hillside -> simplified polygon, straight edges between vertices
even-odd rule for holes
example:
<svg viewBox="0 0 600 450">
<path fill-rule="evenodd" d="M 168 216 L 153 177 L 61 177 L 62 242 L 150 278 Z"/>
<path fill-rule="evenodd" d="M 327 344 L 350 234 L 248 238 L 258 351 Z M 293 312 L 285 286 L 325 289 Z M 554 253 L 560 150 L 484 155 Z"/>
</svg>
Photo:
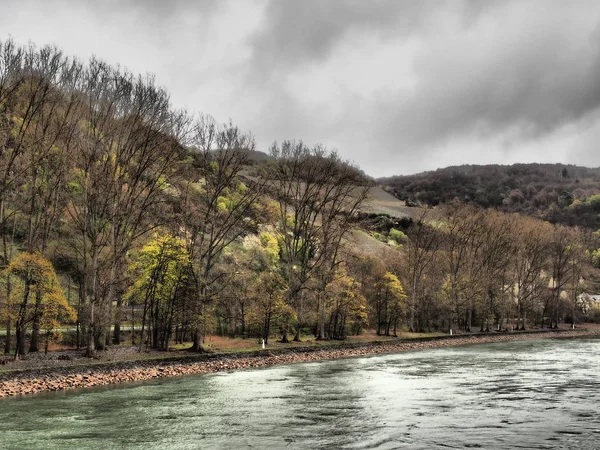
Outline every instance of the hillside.
<svg viewBox="0 0 600 450">
<path fill-rule="evenodd" d="M 364 173 L 318 143 L 312 146 L 294 140 L 273 144 L 271 156 L 257 150 L 253 135 L 241 130 L 231 122 L 219 123 L 210 115 L 173 109 L 168 93 L 151 78 L 144 78 L 94 59 L 80 64 L 53 48 L 18 47 L 0 42 L 0 270 L 0 345 L 15 361 L 57 343 L 85 348 L 87 357 L 127 339 L 147 349 L 166 350 L 174 343 L 187 343 L 193 351 L 201 351 L 205 335 L 213 334 L 268 339 L 278 335 L 284 343 L 319 324 L 319 338 L 341 339 L 375 325 L 371 290 L 380 283 L 400 286 L 396 275 L 387 275 L 380 254 L 385 250 L 398 250 L 405 238 L 412 210 L 374 184 Z M 353 301 L 318 305 L 325 292 L 345 298 L 351 292 Z M 400 319 L 399 312 L 382 332 L 389 335 Z M 355 295 L 358 274 L 364 282 L 360 296 Z"/>
<path fill-rule="evenodd" d="M 310 146 L 299 140 L 285 140 L 272 146 L 270 156 L 257 150 L 253 136 L 231 123 L 219 123 L 208 114 L 190 114 L 172 109 L 167 92 L 149 80 L 93 60 L 72 74 L 71 61 L 55 49 L 32 50 L 27 59 L 11 47 L 0 55 L 0 301 L 0 345 L 15 361 L 55 344 L 85 348 L 87 357 L 127 341 L 154 351 L 167 351 L 174 343 L 199 353 L 208 334 L 286 342 L 310 334 L 319 339 L 339 340 L 374 329 L 379 336 L 395 336 L 404 328 L 414 331 L 441 330 L 459 326 L 467 331 L 505 328 L 507 318 L 530 317 L 536 326 L 556 326 L 572 308 L 557 295 L 545 296 L 546 274 L 564 268 L 564 249 L 590 249 L 593 253 L 569 251 L 570 272 L 560 274 L 572 291 L 593 265 L 600 266 L 600 243 L 583 241 L 583 233 L 528 218 L 461 206 L 448 218 L 455 226 L 440 229 L 436 211 L 424 207 L 454 200 L 536 215 L 555 222 L 575 223 L 597 228 L 600 205 L 600 171 L 561 165 L 469 166 L 374 182 L 359 169 L 319 144 Z M 531 243 L 534 255 L 545 256 L 522 264 L 535 270 L 533 291 L 539 298 L 519 300 L 517 311 L 498 280 L 521 275 L 511 256 Z M 472 256 L 469 265 L 455 271 L 451 241 Z M 472 279 L 467 287 L 452 287 L 450 299 L 442 282 L 456 283 Z M 57 66 L 46 66 L 47 53 L 56 52 Z M 561 266 L 556 269 L 553 248 L 559 253 Z M 13 72 L 2 73 L 9 61 Z M 581 315 L 591 316 L 590 309 L 581 309 Z"/>
<path fill-rule="evenodd" d="M 400 218 L 406 218 L 411 217 L 414 212 L 414 208 L 407 207 L 404 202 L 387 192 L 378 186 L 375 186 L 370 189 L 368 198 L 361 207 L 361 210 L 366 213 L 381 214 L 387 214 L 393 217 Z"/>
<path fill-rule="evenodd" d="M 450 202 L 456 199 L 485 208 L 492 207 L 507 212 L 515 212 L 541 218 L 554 223 L 583 226 L 594 229 L 600 228 L 600 196 L 600 168 L 590 168 L 572 165 L 556 164 L 516 164 L 511 166 L 493 165 L 467 165 L 450 167 L 408 176 L 396 176 L 377 180 L 384 189 L 409 205 L 436 205 Z"/>
</svg>

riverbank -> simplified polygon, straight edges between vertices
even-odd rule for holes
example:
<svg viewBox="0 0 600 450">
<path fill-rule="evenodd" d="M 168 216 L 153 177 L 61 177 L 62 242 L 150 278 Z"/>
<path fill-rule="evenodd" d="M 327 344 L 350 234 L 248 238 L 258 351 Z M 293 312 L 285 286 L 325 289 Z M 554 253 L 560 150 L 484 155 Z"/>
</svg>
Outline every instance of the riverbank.
<svg viewBox="0 0 600 450">
<path fill-rule="evenodd" d="M 128 382 L 152 380 L 158 378 L 257 368 L 281 364 L 288 364 L 369 355 L 481 343 L 501 342 L 530 339 L 551 338 L 570 338 L 600 335 L 600 328 L 589 329 L 478 334 L 469 335 L 393 340 L 377 342 L 344 344 L 328 347 L 300 347 L 250 352 L 222 353 L 179 356 L 167 358 L 97 364 L 92 364 L 85 366 L 49 368 L 33 370 L 13 371 L 0 374 L 0 398 L 54 391 L 85 388 Z"/>
</svg>

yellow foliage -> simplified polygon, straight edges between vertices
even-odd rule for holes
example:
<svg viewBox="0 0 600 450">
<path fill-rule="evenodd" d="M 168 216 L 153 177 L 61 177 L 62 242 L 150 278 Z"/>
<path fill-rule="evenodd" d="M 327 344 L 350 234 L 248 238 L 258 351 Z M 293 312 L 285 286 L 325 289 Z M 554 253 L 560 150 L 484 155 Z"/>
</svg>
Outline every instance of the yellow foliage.
<svg viewBox="0 0 600 450">
<path fill-rule="evenodd" d="M 21 317 L 17 317 L 23 324 L 32 321 L 35 315 L 39 314 L 41 329 L 51 331 L 61 323 L 70 322 L 76 319 L 76 314 L 74 310 L 69 304 L 59 283 L 52 264 L 39 253 L 29 253 L 25 252 L 18 255 L 3 272 L 3 279 L 12 278 L 12 289 L 11 296 L 7 299 L 9 306 L 18 304 L 22 307 L 18 310 Z M 34 309 L 25 307 L 28 301 L 28 296 L 30 292 L 35 295 L 39 305 Z"/>
</svg>

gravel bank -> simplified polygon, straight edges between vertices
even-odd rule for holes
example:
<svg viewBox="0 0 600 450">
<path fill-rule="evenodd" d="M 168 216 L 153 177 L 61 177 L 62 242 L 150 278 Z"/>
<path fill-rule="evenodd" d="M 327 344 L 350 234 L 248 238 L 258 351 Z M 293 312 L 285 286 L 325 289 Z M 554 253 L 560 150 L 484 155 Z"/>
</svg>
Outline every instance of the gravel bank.
<svg viewBox="0 0 600 450">
<path fill-rule="evenodd" d="M 328 348 L 318 347 L 300 347 L 291 349 L 267 350 L 249 353 L 219 354 L 200 355 L 196 357 L 177 357 L 166 359 L 129 362 L 117 362 L 100 366 L 84 366 L 10 372 L 0 375 L 0 398 L 38 393 L 43 392 L 82 388 L 176 376 L 265 367 L 274 365 L 316 361 L 365 355 L 391 353 L 412 350 L 471 344 L 545 338 L 564 338 L 600 335 L 600 329 L 586 330 L 570 330 L 510 333 L 416 339 L 343 345 Z"/>
</svg>

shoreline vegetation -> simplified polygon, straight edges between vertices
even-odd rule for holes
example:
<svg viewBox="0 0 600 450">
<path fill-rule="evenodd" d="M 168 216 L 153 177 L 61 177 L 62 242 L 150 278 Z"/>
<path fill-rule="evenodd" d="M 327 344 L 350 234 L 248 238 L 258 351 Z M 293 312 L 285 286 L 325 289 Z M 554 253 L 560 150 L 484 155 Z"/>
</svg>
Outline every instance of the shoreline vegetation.
<svg viewBox="0 0 600 450">
<path fill-rule="evenodd" d="M 329 345 L 289 347 L 278 349 L 268 349 L 248 352 L 244 351 L 197 354 L 178 354 L 171 357 L 97 363 L 92 361 L 84 365 L 4 371 L 0 373 L 0 398 L 19 396 L 48 392 L 87 388 L 132 382 L 150 381 L 154 379 L 187 375 L 198 375 L 228 371 L 250 369 L 279 365 L 313 362 L 351 357 L 396 353 L 407 351 L 473 344 L 548 338 L 567 338 L 600 336 L 600 328 L 591 328 L 493 333 L 415 338 L 366 342 L 354 342 Z"/>
<path fill-rule="evenodd" d="M 88 62 L 71 58 L 55 47 L 21 46 L 10 40 L 0 42 L 0 347 L 6 356 L 0 358 L 0 393 L 2 397 L 175 376 L 470 343 L 522 339 L 535 335 L 523 333 L 474 334 L 474 330 L 557 329 L 572 324 L 600 323 L 600 233 L 591 222 L 568 220 L 569 227 L 537 210 L 518 209 L 532 217 L 479 208 L 461 194 L 433 207 L 411 206 L 392 195 L 354 163 L 322 144 L 287 138 L 260 150 L 253 134 L 228 121 L 221 123 L 208 114 L 174 108 L 168 92 L 150 76 L 140 76 L 92 57 Z M 486 205 L 520 205 L 529 197 L 552 210 L 572 210 L 572 217 L 600 212 L 600 193 L 595 188 L 578 192 L 548 192 L 543 177 L 525 192 L 482 192 Z M 570 168 L 555 175 L 564 180 L 579 176 Z M 560 331 L 559 336 L 587 333 Z M 67 350 L 45 353 L 58 347 Z"/>
</svg>

